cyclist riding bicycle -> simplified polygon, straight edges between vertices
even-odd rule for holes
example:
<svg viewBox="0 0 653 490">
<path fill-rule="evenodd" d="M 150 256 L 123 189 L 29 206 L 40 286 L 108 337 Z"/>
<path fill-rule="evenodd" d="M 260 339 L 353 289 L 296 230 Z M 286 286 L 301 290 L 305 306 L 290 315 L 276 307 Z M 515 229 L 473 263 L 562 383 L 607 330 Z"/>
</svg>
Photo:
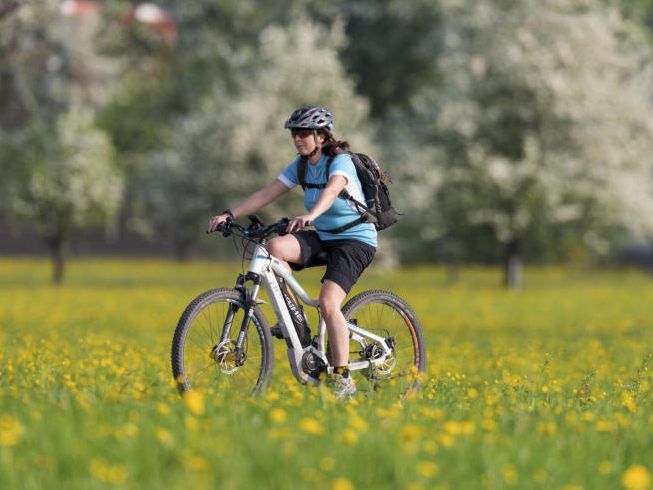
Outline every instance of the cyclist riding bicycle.
<svg viewBox="0 0 653 490">
<path fill-rule="evenodd" d="M 364 270 L 372 261 L 376 251 L 377 235 L 375 226 L 370 223 L 360 223 L 353 226 L 347 226 L 360 217 L 356 207 L 348 200 L 338 197 L 344 189 L 356 200 L 364 202 L 363 191 L 352 159 L 346 152 L 350 147 L 346 141 L 336 140 L 333 135 L 333 117 L 327 109 L 317 106 L 304 106 L 293 112 L 283 126 L 289 130 L 298 155 L 280 174 L 274 181 L 249 196 L 245 200 L 211 219 L 208 231 L 214 231 L 225 221 L 254 213 L 298 185 L 304 184 L 304 203 L 308 212 L 289 221 L 286 235 L 275 237 L 266 244 L 271 255 L 285 262 L 286 266 L 297 271 L 307 267 L 325 265 L 323 257 L 326 252 L 326 268 L 319 297 L 320 309 L 326 323 L 334 368 L 335 394 L 339 399 L 356 393 L 356 386 L 349 372 L 349 334 L 341 308 L 343 301 Z M 298 175 L 301 161 L 306 161 L 304 176 Z M 303 229 L 312 225 L 315 231 Z"/>
</svg>

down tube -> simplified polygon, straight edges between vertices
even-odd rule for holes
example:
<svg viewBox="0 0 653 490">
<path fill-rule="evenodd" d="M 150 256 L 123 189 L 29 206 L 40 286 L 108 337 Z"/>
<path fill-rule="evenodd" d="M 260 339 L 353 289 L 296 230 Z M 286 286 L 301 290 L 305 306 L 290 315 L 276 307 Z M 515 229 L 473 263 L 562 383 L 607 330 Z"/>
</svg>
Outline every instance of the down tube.
<svg viewBox="0 0 653 490">
<path fill-rule="evenodd" d="M 319 306 L 319 300 L 312 299 L 299 283 L 292 273 L 285 268 L 279 261 L 273 258 L 271 265 L 272 270 L 279 276 L 282 277 L 291 288 L 299 297 L 304 304 L 315 307 Z"/>
</svg>

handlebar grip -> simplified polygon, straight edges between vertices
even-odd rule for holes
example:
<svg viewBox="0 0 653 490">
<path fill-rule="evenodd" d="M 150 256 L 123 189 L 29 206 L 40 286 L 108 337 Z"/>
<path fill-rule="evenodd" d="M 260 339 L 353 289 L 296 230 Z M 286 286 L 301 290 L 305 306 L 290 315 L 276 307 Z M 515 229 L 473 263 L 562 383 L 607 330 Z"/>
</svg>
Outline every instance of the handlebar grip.
<svg viewBox="0 0 653 490">
<path fill-rule="evenodd" d="M 229 217 L 226 220 L 221 223 L 213 230 L 208 229 L 206 230 L 206 234 L 210 234 L 216 232 L 222 232 L 223 236 L 227 236 L 230 234 L 229 231 L 231 227 L 232 221 Z"/>
</svg>

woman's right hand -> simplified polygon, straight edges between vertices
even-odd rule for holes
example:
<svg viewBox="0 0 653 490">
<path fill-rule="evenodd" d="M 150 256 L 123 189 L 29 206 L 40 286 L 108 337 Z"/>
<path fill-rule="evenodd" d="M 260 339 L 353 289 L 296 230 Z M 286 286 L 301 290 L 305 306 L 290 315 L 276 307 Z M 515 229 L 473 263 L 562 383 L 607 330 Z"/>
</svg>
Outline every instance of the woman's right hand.
<svg viewBox="0 0 653 490">
<path fill-rule="evenodd" d="M 215 216 L 210 219 L 209 226 L 206 233 L 210 233 L 216 231 L 219 226 L 226 221 L 231 218 L 230 214 L 228 213 L 223 213 L 223 214 L 216 216 Z"/>
</svg>

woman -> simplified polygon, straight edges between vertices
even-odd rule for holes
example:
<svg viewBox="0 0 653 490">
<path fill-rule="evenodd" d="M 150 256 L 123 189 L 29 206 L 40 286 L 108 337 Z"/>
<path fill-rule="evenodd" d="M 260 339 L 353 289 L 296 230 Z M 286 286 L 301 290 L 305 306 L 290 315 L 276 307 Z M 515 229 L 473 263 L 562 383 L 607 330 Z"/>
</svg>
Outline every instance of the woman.
<svg viewBox="0 0 653 490">
<path fill-rule="evenodd" d="M 377 242 L 376 229 L 372 224 L 364 223 L 346 227 L 361 216 L 348 201 L 338 196 L 345 188 L 354 199 L 364 202 L 361 184 L 350 156 L 345 151 L 350 147 L 346 141 L 336 141 L 332 134 L 333 118 L 327 109 L 316 106 L 305 106 L 295 110 L 283 127 L 289 130 L 298 155 L 275 180 L 237 205 L 210 220 L 209 231 L 213 231 L 229 217 L 238 218 L 255 212 L 303 182 L 305 191 L 304 202 L 308 213 L 294 218 L 289 222 L 286 235 L 273 238 L 267 245 L 268 252 L 294 270 L 324 264 L 316 257 L 324 250 L 327 255 L 327 265 L 319 298 L 321 312 L 326 322 L 335 376 L 335 394 L 339 399 L 355 394 L 356 387 L 349 373 L 349 335 L 345 319 L 341 312 L 342 302 L 364 270 L 371 262 L 375 254 Z M 304 180 L 297 172 L 305 166 Z M 303 230 L 312 224 L 316 231 Z M 306 159 L 306 165 L 299 165 L 302 159 Z M 344 226 L 346 231 L 334 231 Z"/>
</svg>

